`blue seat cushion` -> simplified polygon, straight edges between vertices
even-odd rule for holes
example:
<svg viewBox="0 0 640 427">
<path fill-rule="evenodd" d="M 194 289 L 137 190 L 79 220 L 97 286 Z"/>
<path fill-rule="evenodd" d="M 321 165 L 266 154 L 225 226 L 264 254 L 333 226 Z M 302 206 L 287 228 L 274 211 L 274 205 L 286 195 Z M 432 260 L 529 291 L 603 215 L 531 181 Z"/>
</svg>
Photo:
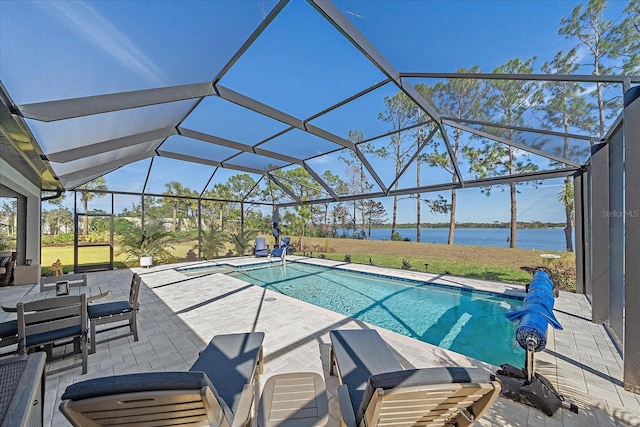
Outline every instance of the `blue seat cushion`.
<svg viewBox="0 0 640 427">
<path fill-rule="evenodd" d="M 220 335 L 215 336 L 188 371 L 199 371 L 204 372 L 216 388 L 220 396 L 228 405 L 234 413 L 237 409 L 243 387 L 251 382 L 253 373 L 257 363 L 265 334 L 261 332 Z"/>
<path fill-rule="evenodd" d="M 30 347 L 58 340 L 60 339 L 73 337 L 82 335 L 82 328 L 80 325 L 64 328 L 55 330 L 32 335 L 26 336 L 26 346 Z"/>
<path fill-rule="evenodd" d="M 205 386 L 213 387 L 202 372 L 149 372 L 147 373 L 140 373 L 97 378 L 84 381 L 68 386 L 62 396 L 62 400 L 70 399 L 75 401 L 85 399 L 106 396 L 123 393 L 129 393 L 149 391 L 174 390 L 199 390 Z"/>
<path fill-rule="evenodd" d="M 97 318 L 131 312 L 133 309 L 128 301 L 116 301 L 114 302 L 105 303 L 99 304 L 92 304 L 88 306 L 88 316 L 90 319 Z"/>
<path fill-rule="evenodd" d="M 377 331 L 372 329 L 358 329 L 354 330 L 334 330 L 330 332 L 330 338 L 334 354 L 343 384 L 347 385 L 354 412 L 357 416 L 369 378 L 373 375 L 389 372 L 401 371 L 403 367 Z"/>
<path fill-rule="evenodd" d="M 233 421 L 234 414 L 220 397 L 216 389 L 203 372 L 148 372 L 122 375 L 91 379 L 68 386 L 61 398 L 63 400 L 77 401 L 86 399 L 131 393 L 161 391 L 181 391 L 186 390 L 199 392 L 205 387 L 209 387 L 220 404 L 225 415 L 229 422 Z"/>
<path fill-rule="evenodd" d="M 9 321 L 0 323 L 0 338 L 12 337 L 13 336 L 17 335 L 18 331 L 17 324 L 17 320 L 11 320 L 13 321 Z"/>
</svg>

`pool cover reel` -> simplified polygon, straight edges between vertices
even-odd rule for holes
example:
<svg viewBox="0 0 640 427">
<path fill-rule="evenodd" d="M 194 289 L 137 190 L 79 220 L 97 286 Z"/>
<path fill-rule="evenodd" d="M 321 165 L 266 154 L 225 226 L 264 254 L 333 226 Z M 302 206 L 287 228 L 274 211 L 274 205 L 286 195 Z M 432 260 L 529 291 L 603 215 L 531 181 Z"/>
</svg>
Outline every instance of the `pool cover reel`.
<svg viewBox="0 0 640 427">
<path fill-rule="evenodd" d="M 553 284 L 547 273 L 543 271 L 537 271 L 534 276 L 530 285 L 528 293 L 523 302 L 521 309 L 504 314 L 511 321 L 519 320 L 519 325 L 516 331 L 516 339 L 520 346 L 526 351 L 525 368 L 521 369 L 505 364 L 496 373 L 496 377 L 502 384 L 501 396 L 541 409 L 550 417 L 561 405 L 577 413 L 578 409 L 576 405 L 567 401 L 560 395 L 546 378 L 534 372 L 534 353 L 542 350 L 546 347 L 548 323 L 558 330 L 563 328 L 553 313 L 554 298 Z"/>
</svg>

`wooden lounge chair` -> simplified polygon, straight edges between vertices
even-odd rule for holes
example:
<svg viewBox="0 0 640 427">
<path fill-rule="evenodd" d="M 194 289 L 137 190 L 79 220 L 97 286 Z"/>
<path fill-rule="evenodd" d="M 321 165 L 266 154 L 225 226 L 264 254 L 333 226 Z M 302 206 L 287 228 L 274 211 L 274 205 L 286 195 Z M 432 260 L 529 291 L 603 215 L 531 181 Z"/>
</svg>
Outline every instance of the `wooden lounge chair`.
<svg viewBox="0 0 640 427">
<path fill-rule="evenodd" d="M 18 347 L 18 353 L 22 355 L 39 348 L 44 348 L 50 361 L 72 354 L 82 353 L 82 361 L 68 366 L 64 370 L 82 365 L 82 374 L 87 374 L 88 353 L 87 342 L 87 297 L 85 293 L 75 296 L 63 296 L 38 300 L 26 303 L 17 303 L 17 321 L 19 342 Z M 73 345 L 73 352 L 54 355 L 53 351 L 55 347 L 65 346 L 72 341 Z"/>
<path fill-rule="evenodd" d="M 462 427 L 471 425 L 486 412 L 500 392 L 500 385 L 495 381 L 490 381 L 489 374 L 480 368 L 442 367 L 404 370 L 384 341 L 375 330 L 331 330 L 330 373 L 335 362 L 339 375 L 338 398 L 342 425 L 350 427 L 385 426 L 455 426 Z"/>
<path fill-rule="evenodd" d="M 187 372 L 151 372 L 92 379 L 74 384 L 68 387 L 63 395 L 60 410 L 74 426 L 145 425 L 218 425 L 222 427 L 249 426 L 254 412 L 255 391 L 258 385 L 258 374 L 262 372 L 263 362 L 262 344 L 265 333 L 258 332 L 215 336 Z"/>
<path fill-rule="evenodd" d="M 134 273 L 132 278 L 128 301 L 115 301 L 97 304 L 92 304 L 88 306 L 88 314 L 90 322 L 91 346 L 90 353 L 95 353 L 97 344 L 107 342 L 116 339 L 130 336 L 134 336 L 134 341 L 138 341 L 137 319 L 139 292 L 141 278 L 138 274 Z M 97 333 L 103 333 L 124 327 L 128 327 L 127 331 L 116 335 L 112 335 L 99 341 L 95 338 Z M 102 329 L 96 329 L 100 325 L 105 325 L 108 324 L 116 324 L 113 326 Z"/>
</svg>

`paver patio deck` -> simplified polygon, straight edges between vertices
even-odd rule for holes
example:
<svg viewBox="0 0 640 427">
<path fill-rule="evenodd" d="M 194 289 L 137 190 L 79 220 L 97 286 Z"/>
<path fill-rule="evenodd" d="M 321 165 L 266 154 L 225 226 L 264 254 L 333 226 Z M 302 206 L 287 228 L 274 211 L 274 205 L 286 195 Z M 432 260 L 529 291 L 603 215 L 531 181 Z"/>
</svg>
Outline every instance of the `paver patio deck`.
<svg viewBox="0 0 640 427">
<path fill-rule="evenodd" d="M 488 372 L 495 371 L 496 367 L 332 312 L 218 273 L 197 277 L 187 277 L 166 265 L 148 269 L 136 269 L 143 277 L 140 298 L 139 329 L 140 339 L 135 343 L 132 337 L 112 341 L 98 346 L 97 352 L 89 356 L 89 373 L 82 376 L 78 368 L 47 376 L 45 410 L 45 426 L 69 426 L 57 408 L 62 394 L 69 384 L 91 378 L 134 372 L 187 370 L 210 339 L 217 334 L 251 331 L 265 331 L 265 371 L 261 378 L 262 385 L 273 374 L 302 371 L 318 372 L 325 380 L 329 397 L 330 427 L 338 426 L 336 392 L 337 378 L 328 375 L 329 331 L 338 328 L 376 328 L 389 344 L 405 367 L 422 367 L 451 365 L 484 366 Z M 556 315 L 564 327 L 562 331 L 549 331 L 547 350 L 536 354 L 536 370 L 552 381 L 559 391 L 579 406 L 579 415 L 561 408 L 551 418 L 537 410 L 500 397 L 477 425 L 483 426 L 640 426 L 640 396 L 622 389 L 622 360 L 603 327 L 590 322 L 590 305 L 585 296 L 562 292 L 555 305 Z M 126 299 L 131 276 L 130 270 L 89 273 L 88 283 L 98 283 L 112 290 L 111 300 Z M 518 287 L 445 276 L 440 276 L 436 281 L 456 285 L 496 289 L 500 292 L 519 292 Z M 37 286 L 26 286 L 0 288 L 0 301 L 15 300 L 27 292 L 37 292 Z M 433 279 L 434 275 L 385 269 L 380 270 L 412 278 Z M 223 260 L 238 265 L 257 262 L 256 258 L 238 258 Z M 72 358 L 51 364 L 51 369 L 75 362 Z M 16 314 L 0 313 L 0 321 L 11 319 Z M 309 262 L 335 265 L 340 263 L 314 259 Z M 344 268 L 359 269 L 363 266 L 348 263 Z M 369 272 L 376 267 L 365 266 Z M 489 346 L 491 331 L 487 331 Z"/>
</svg>

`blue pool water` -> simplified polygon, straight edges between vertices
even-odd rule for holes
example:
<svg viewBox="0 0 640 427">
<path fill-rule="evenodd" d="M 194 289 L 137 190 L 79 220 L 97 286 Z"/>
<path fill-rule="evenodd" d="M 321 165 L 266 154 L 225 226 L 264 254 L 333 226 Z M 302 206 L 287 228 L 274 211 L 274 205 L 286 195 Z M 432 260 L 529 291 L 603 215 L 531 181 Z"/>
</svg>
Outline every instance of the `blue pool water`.
<svg viewBox="0 0 640 427">
<path fill-rule="evenodd" d="M 497 365 L 509 363 L 515 366 L 524 366 L 524 352 L 515 341 L 515 332 L 517 325 L 505 319 L 504 313 L 521 307 L 523 301 L 474 292 L 453 290 L 419 282 L 407 281 L 289 262 L 283 266 L 279 264 L 266 267 L 240 269 L 228 274 L 242 280 L 392 331 Z"/>
</svg>

